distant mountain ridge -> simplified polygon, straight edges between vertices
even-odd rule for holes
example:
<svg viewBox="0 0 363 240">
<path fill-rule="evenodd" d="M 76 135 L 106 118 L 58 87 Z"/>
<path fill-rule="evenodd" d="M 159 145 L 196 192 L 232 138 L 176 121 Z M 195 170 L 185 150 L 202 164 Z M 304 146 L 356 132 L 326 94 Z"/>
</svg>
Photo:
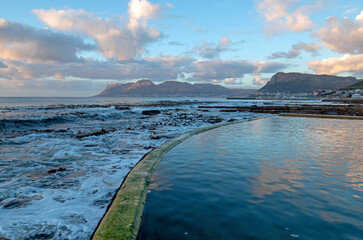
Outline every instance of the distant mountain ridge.
<svg viewBox="0 0 363 240">
<path fill-rule="evenodd" d="M 274 75 L 271 79 L 265 86 L 258 90 L 258 92 L 269 93 L 278 93 L 276 92 L 285 93 L 309 93 L 318 90 L 334 89 L 338 90 L 357 83 L 360 81 L 353 77 L 341 77 L 329 75 L 320 75 L 297 73 L 285 73 L 279 72 Z"/>
<path fill-rule="evenodd" d="M 124 83 L 126 84 L 117 83 L 108 85 L 105 90 L 100 93 L 95 97 L 109 97 L 132 96 L 143 96 L 147 97 L 156 96 L 164 97 L 168 96 L 191 97 L 201 96 L 210 97 L 238 96 L 240 97 L 247 96 L 256 91 L 255 89 L 230 89 L 219 85 L 209 84 L 191 84 L 186 82 L 172 81 L 166 81 L 159 84 L 155 84 L 148 80 L 141 80 L 135 83 Z"/>
</svg>

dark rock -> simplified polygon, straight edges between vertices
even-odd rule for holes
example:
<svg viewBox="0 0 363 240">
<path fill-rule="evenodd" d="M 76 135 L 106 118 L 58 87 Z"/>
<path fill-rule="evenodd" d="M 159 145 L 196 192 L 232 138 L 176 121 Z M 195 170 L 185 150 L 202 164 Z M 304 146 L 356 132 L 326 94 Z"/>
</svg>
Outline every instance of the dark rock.
<svg viewBox="0 0 363 240">
<path fill-rule="evenodd" d="M 230 119 L 226 122 L 233 122 L 237 120 L 238 119 L 231 118 L 233 119 Z"/>
<path fill-rule="evenodd" d="M 151 137 L 150 135 L 150 139 L 155 140 L 161 139 L 161 136 L 156 135 L 152 135 Z"/>
<path fill-rule="evenodd" d="M 237 112 L 237 110 L 235 109 L 222 109 L 218 111 L 222 112 Z"/>
<path fill-rule="evenodd" d="M 219 123 L 223 121 L 223 120 L 224 119 L 220 118 L 216 117 L 218 118 L 212 118 L 207 121 L 210 123 L 214 123 L 212 124 L 216 123 Z"/>
<path fill-rule="evenodd" d="M 100 130 L 95 132 L 82 134 L 83 133 L 78 132 L 80 133 L 77 133 L 76 138 L 80 139 L 91 136 L 98 136 L 106 134 L 110 132 L 111 131 L 108 131 L 103 128 Z"/>
<path fill-rule="evenodd" d="M 66 169 L 67 168 L 59 167 L 58 169 L 54 169 L 48 170 L 49 175 L 50 174 L 62 171 L 65 171 Z"/>
<path fill-rule="evenodd" d="M 29 205 L 29 203 L 33 200 L 25 198 L 27 199 L 17 199 L 11 200 L 7 202 L 3 203 L 3 208 L 8 209 L 20 208 L 25 206 Z"/>
<path fill-rule="evenodd" d="M 46 232 L 40 233 L 36 233 L 30 236 L 30 239 L 37 239 L 41 240 L 52 239 L 54 237 L 55 233 L 54 231 L 52 232 L 44 233 Z"/>
<path fill-rule="evenodd" d="M 130 108 L 129 107 L 117 106 L 116 105 L 115 109 L 120 110 L 130 110 Z"/>
<path fill-rule="evenodd" d="M 148 116 L 160 114 L 162 112 L 159 110 L 146 110 L 142 111 L 142 114 L 145 115 L 150 115 Z"/>
</svg>

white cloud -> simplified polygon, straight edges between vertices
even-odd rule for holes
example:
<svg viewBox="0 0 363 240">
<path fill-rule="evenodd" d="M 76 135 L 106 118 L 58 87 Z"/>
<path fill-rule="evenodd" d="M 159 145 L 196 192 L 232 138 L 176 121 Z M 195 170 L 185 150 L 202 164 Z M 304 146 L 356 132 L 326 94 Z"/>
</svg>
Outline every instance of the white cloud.
<svg viewBox="0 0 363 240">
<path fill-rule="evenodd" d="M 301 43 L 295 44 L 293 45 L 291 49 L 287 52 L 276 52 L 272 54 L 272 55 L 268 57 L 269 59 L 286 58 L 291 59 L 300 56 L 302 50 L 308 52 L 313 53 L 311 54 L 316 54 L 320 47 L 318 44 L 314 43 L 309 44 L 300 42 Z"/>
<path fill-rule="evenodd" d="M 311 30 L 314 26 L 313 22 L 308 15 L 310 12 L 323 6 L 323 0 L 317 0 L 314 5 L 297 6 L 302 0 L 257 0 L 257 8 L 260 13 L 264 16 L 265 22 L 265 32 L 272 35 L 284 32 L 285 31 L 300 32 L 307 31 Z"/>
<path fill-rule="evenodd" d="M 203 42 L 199 45 L 194 46 L 192 50 L 185 53 L 189 54 L 189 53 L 197 55 L 207 59 L 211 59 L 219 57 L 222 52 L 227 51 L 232 49 L 230 48 L 233 43 L 231 42 L 230 38 L 226 37 L 223 37 L 217 44 L 213 43 L 210 43 L 206 41 L 201 41 Z"/>
<path fill-rule="evenodd" d="M 355 55 L 347 54 L 342 57 L 338 58 L 329 58 L 321 60 L 313 61 L 307 63 L 309 68 L 313 70 L 318 74 L 329 74 L 334 75 L 339 73 L 354 72 L 358 72 L 363 70 L 363 54 Z"/>
<path fill-rule="evenodd" d="M 38 29 L 22 24 L 8 21 L 4 19 L 0 19 L 0 57 L 5 59 L 18 60 L 23 60 L 29 62 L 48 62 L 52 61 L 61 62 L 77 62 L 82 60 L 76 55 L 81 52 L 94 49 L 94 46 L 87 44 L 79 37 L 74 36 L 61 33 L 56 33 L 47 29 Z"/>
<path fill-rule="evenodd" d="M 129 5 L 128 18 L 126 22 L 121 22 L 120 19 L 112 18 L 102 18 L 83 10 L 75 10 L 71 9 L 65 10 L 58 10 L 52 9 L 48 10 L 38 9 L 33 11 L 43 23 L 55 29 L 88 35 L 94 39 L 98 47 L 105 57 L 109 59 L 126 60 L 130 60 L 144 53 L 147 44 L 160 38 L 161 34 L 158 30 L 152 27 L 148 26 L 148 19 L 156 19 L 160 17 L 163 8 L 157 4 L 153 4 L 145 0 L 130 0 Z"/>
<path fill-rule="evenodd" d="M 341 53 L 359 54 L 363 53 L 363 11 L 356 17 L 355 21 L 349 18 L 340 19 L 337 17 L 331 17 L 327 19 L 328 25 L 323 27 L 317 32 L 317 36 L 321 39 L 322 43 L 328 48 L 334 51 Z"/>
</svg>

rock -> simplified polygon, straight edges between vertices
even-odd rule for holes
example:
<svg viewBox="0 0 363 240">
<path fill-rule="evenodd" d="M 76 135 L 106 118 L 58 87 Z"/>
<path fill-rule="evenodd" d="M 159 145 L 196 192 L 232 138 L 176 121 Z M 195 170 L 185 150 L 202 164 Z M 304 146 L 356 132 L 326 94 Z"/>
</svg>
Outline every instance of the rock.
<svg viewBox="0 0 363 240">
<path fill-rule="evenodd" d="M 207 121 L 210 123 L 214 123 L 212 124 L 216 123 L 219 123 L 223 121 L 223 119 L 221 118 L 215 117 L 217 118 L 212 118 Z"/>
<path fill-rule="evenodd" d="M 52 232 L 47 232 L 32 234 L 30 237 L 30 239 L 43 239 L 41 240 L 45 239 L 43 240 L 48 239 L 52 239 L 54 237 L 55 233 L 54 231 Z"/>
<path fill-rule="evenodd" d="M 29 204 L 32 200 L 27 198 L 25 199 L 14 199 L 4 203 L 3 206 L 3 208 L 8 209 L 20 208 L 25 206 L 29 205 Z"/>
<path fill-rule="evenodd" d="M 115 109 L 120 110 L 130 110 L 130 108 L 129 107 L 117 106 L 116 105 Z"/>
<path fill-rule="evenodd" d="M 231 118 L 233 119 L 230 119 L 226 122 L 233 122 L 237 120 L 238 119 Z"/>
<path fill-rule="evenodd" d="M 108 131 L 103 128 L 100 130 L 95 132 L 83 134 L 79 132 L 78 134 L 77 132 L 76 138 L 81 139 L 85 137 L 94 136 L 98 136 L 106 134 L 110 132 L 111 131 Z"/>
<path fill-rule="evenodd" d="M 156 135 L 152 135 L 151 137 L 150 135 L 150 139 L 155 140 L 161 139 L 161 136 Z"/>
<path fill-rule="evenodd" d="M 49 175 L 50 174 L 62 171 L 65 171 L 66 169 L 67 168 L 59 167 L 58 169 L 54 169 L 48 170 Z"/>
<path fill-rule="evenodd" d="M 220 109 L 222 110 L 218 110 L 221 112 L 237 112 L 237 109 Z"/>
<path fill-rule="evenodd" d="M 142 110 L 142 115 L 150 115 L 148 116 L 160 114 L 162 112 L 159 110 L 144 110 L 143 112 Z"/>
</svg>

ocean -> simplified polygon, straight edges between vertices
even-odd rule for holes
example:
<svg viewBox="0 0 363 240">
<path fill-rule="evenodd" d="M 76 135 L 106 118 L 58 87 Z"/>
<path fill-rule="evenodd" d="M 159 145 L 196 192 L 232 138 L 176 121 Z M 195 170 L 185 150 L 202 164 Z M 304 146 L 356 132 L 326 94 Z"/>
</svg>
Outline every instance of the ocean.
<svg viewBox="0 0 363 240">
<path fill-rule="evenodd" d="M 12 239 L 88 239 L 102 217 L 115 192 L 122 182 L 125 176 L 146 153 L 159 146 L 169 139 L 191 130 L 221 122 L 232 121 L 259 116 L 260 114 L 248 112 L 222 112 L 217 108 L 204 109 L 199 106 L 245 106 L 271 104 L 280 105 L 301 103 L 301 101 L 229 100 L 218 98 L 0 98 L 0 237 Z M 309 101 L 310 104 L 322 104 L 318 101 Z"/>
</svg>

